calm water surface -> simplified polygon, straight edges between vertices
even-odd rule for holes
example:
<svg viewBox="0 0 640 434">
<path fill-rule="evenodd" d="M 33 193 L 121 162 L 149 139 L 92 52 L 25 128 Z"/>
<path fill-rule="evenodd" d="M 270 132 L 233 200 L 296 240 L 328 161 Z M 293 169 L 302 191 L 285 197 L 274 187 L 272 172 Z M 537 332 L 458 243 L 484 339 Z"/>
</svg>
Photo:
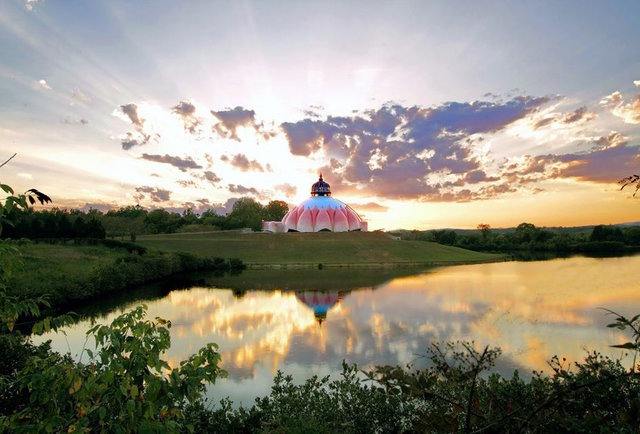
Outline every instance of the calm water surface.
<svg viewBox="0 0 640 434">
<path fill-rule="evenodd" d="M 588 348 L 618 357 L 621 353 L 607 345 L 626 342 L 626 334 L 605 327 L 611 318 L 597 307 L 604 307 L 631 315 L 640 312 L 640 256 L 598 259 L 578 257 L 536 262 L 513 262 L 436 268 L 422 272 L 415 270 L 378 271 L 350 270 L 248 271 L 236 276 L 206 277 L 186 289 L 151 294 L 148 289 L 132 294 L 130 298 L 88 307 L 94 320 L 105 324 L 122 312 L 143 302 L 147 304 L 149 318 L 160 316 L 172 321 L 172 347 L 165 357 L 174 366 L 208 342 L 218 343 L 229 378 L 218 382 L 208 393 L 215 400 L 227 396 L 237 403 L 251 404 L 254 398 L 268 393 L 275 373 L 279 368 L 299 381 L 314 374 L 338 373 L 343 359 L 364 366 L 376 364 L 404 364 L 416 359 L 435 340 L 474 340 L 480 345 L 491 344 L 502 348 L 503 352 L 496 369 L 505 374 L 517 369 L 525 376 L 533 370 L 545 370 L 547 360 L 555 354 L 579 361 Z M 92 319 L 88 316 L 62 333 L 48 335 L 54 349 L 79 357 Z"/>
</svg>

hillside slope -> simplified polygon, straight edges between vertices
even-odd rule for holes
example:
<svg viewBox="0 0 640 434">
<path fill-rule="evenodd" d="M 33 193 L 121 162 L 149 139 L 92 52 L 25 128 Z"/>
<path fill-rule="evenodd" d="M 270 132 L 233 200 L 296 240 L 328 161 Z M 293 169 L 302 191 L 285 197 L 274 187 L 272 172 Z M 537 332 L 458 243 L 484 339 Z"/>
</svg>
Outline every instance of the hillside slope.
<svg viewBox="0 0 640 434">
<path fill-rule="evenodd" d="M 386 234 L 377 232 L 323 233 L 286 233 L 282 234 L 260 233 L 243 233 L 235 231 L 219 232 L 166 234 L 139 236 L 137 242 L 151 248 L 173 251 L 183 251 L 201 255 L 216 256 L 228 258 L 240 258 L 246 265 L 263 265 L 322 264 L 328 266 L 378 264 L 436 264 L 492 261 L 502 259 L 500 255 L 487 254 L 423 241 L 405 241 L 395 240 Z"/>
</svg>

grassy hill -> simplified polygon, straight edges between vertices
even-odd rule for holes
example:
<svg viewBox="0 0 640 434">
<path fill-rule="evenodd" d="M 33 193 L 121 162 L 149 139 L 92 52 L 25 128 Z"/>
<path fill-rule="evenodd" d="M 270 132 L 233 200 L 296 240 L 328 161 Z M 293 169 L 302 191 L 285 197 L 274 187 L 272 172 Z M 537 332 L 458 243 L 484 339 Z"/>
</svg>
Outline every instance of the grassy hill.
<svg viewBox="0 0 640 434">
<path fill-rule="evenodd" d="M 259 233 L 244 233 L 236 231 L 166 234 L 139 236 L 137 242 L 147 247 L 170 251 L 182 251 L 200 255 L 215 256 L 227 258 L 240 258 L 244 263 L 252 266 L 293 265 L 309 265 L 322 264 L 326 266 L 353 265 L 369 265 L 438 264 L 493 261 L 502 259 L 500 255 L 482 253 L 428 242 L 395 240 L 388 235 L 380 232 L 323 233 L 289 233 L 281 234 Z"/>
</svg>

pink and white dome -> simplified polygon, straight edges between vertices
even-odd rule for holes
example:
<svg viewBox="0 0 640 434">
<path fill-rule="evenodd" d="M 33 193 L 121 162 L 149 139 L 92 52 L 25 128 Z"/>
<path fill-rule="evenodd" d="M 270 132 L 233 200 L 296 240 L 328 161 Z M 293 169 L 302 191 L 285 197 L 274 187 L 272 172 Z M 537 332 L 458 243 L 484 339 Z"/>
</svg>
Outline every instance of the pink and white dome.
<svg viewBox="0 0 640 434">
<path fill-rule="evenodd" d="M 367 231 L 368 225 L 352 208 L 337 199 L 330 197 L 331 194 L 329 184 L 323 181 L 321 174 L 320 179 L 312 186 L 311 197 L 292 209 L 288 211 L 281 222 L 263 222 L 263 230 L 271 232 L 314 232 L 327 231 L 336 232 L 359 231 Z"/>
</svg>

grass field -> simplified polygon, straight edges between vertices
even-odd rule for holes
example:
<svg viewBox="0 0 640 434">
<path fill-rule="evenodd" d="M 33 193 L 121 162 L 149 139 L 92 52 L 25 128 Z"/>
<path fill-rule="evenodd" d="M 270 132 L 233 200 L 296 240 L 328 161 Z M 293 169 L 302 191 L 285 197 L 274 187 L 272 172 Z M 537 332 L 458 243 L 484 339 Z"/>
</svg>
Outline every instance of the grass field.
<svg viewBox="0 0 640 434">
<path fill-rule="evenodd" d="M 216 256 L 226 258 L 240 258 L 244 263 L 252 266 L 265 265 L 313 265 L 322 264 L 326 266 L 351 265 L 393 265 L 412 264 L 421 265 L 491 261 L 500 260 L 503 256 L 478 252 L 422 241 L 405 241 L 395 240 L 383 233 L 375 232 L 331 233 L 289 233 L 281 234 L 259 233 L 243 233 L 236 231 L 168 234 L 138 236 L 137 242 L 147 247 L 169 251 L 182 251 L 205 256 Z"/>
</svg>

